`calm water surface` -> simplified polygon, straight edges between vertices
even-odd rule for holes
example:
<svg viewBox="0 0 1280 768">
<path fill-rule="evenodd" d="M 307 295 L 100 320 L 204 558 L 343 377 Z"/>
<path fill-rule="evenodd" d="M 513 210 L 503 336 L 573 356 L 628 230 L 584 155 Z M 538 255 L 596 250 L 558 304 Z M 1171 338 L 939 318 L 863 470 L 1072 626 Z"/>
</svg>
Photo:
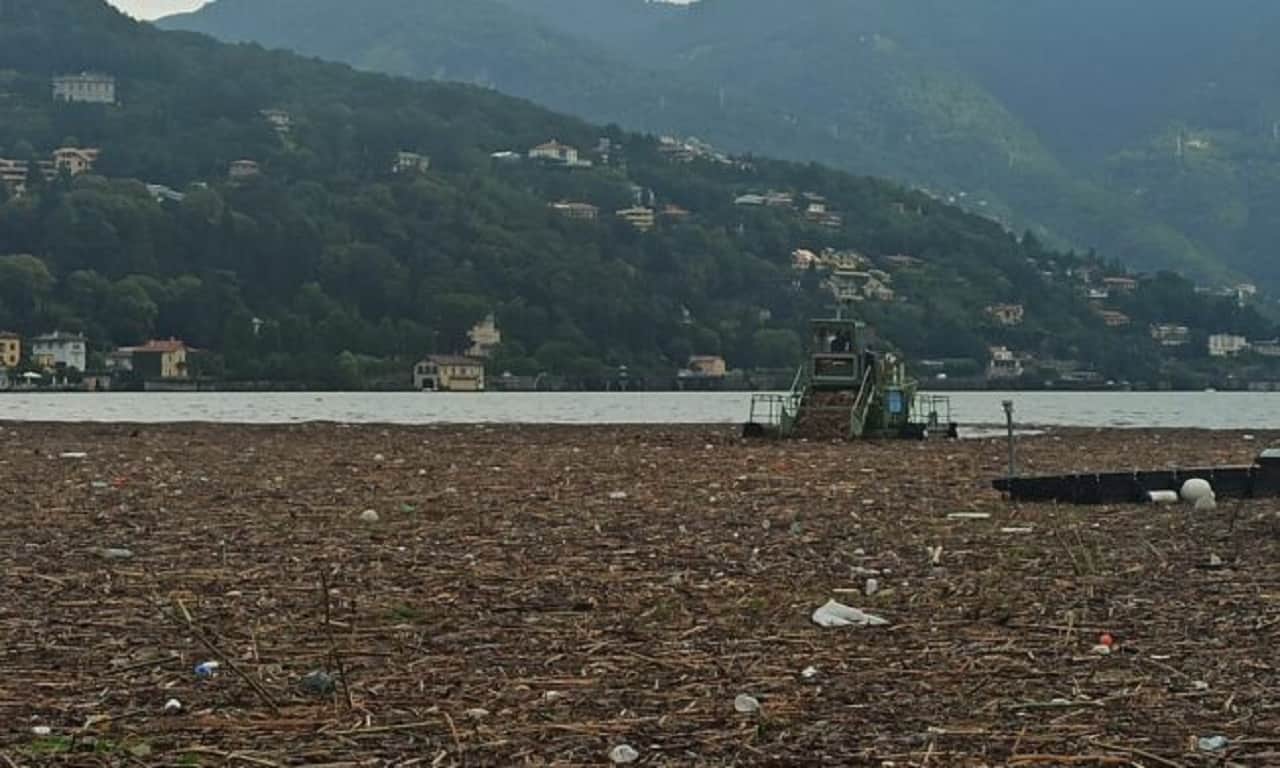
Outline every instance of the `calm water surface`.
<svg viewBox="0 0 1280 768">
<path fill-rule="evenodd" d="M 0 394 L 0 421 L 203 422 L 272 424 L 317 421 L 411 424 L 456 423 L 604 424 L 732 424 L 744 422 L 749 410 L 749 393 L 491 393 L 477 395 L 417 393 L 127 393 L 77 394 Z M 1002 424 L 1001 400 L 1013 399 L 1019 424 L 1097 427 L 1192 427 L 1218 429 L 1264 429 L 1280 427 L 1280 393 L 972 393 L 951 393 L 953 418 L 963 424 Z"/>
</svg>

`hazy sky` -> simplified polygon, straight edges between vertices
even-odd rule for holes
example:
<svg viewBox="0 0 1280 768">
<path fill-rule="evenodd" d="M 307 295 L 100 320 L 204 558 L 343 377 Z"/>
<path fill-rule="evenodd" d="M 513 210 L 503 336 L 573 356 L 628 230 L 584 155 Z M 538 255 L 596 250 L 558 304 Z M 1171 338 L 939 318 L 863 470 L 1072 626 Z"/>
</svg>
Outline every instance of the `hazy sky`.
<svg viewBox="0 0 1280 768">
<path fill-rule="evenodd" d="M 107 0 L 127 13 L 142 19 L 152 19 L 171 14 L 195 9 L 204 4 L 206 0 Z"/>
<path fill-rule="evenodd" d="M 153 19 L 174 13 L 190 11 L 203 5 L 210 0 L 107 0 L 125 12 L 142 19 Z M 672 2 L 686 3 L 691 0 L 668 0 Z"/>
</svg>

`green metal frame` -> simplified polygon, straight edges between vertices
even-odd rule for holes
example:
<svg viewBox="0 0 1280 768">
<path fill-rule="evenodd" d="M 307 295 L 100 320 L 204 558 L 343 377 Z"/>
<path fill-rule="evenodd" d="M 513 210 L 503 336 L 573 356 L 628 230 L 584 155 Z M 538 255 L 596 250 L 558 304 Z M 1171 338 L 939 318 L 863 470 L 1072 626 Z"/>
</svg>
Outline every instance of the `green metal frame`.
<svg viewBox="0 0 1280 768">
<path fill-rule="evenodd" d="M 812 404 L 813 394 L 820 392 L 857 392 L 847 412 L 846 439 L 898 437 L 941 426 L 941 409 L 946 411 L 946 422 L 950 423 L 950 402 L 946 397 L 918 395 L 918 382 L 906 375 L 905 366 L 900 363 L 890 363 L 882 356 L 875 356 L 873 365 L 864 365 L 864 350 L 854 346 L 857 322 L 839 318 L 832 320 L 814 320 L 815 342 L 819 342 L 834 334 L 848 333 L 849 346 L 837 351 L 814 352 L 799 369 L 787 394 L 753 394 L 749 422 L 780 438 L 792 438 L 804 413 L 833 412 L 836 406 Z M 848 363 L 853 375 L 822 375 L 823 362 Z M 928 414 L 927 420 L 917 420 L 917 414 Z"/>
</svg>

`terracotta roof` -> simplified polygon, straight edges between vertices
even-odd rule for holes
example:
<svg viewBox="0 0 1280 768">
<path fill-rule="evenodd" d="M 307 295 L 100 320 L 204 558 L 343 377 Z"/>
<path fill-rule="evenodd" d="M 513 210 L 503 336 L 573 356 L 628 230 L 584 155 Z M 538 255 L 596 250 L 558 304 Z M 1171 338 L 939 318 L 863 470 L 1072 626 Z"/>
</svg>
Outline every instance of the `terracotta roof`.
<svg viewBox="0 0 1280 768">
<path fill-rule="evenodd" d="M 478 359 L 464 356 L 452 355 L 429 355 L 426 360 L 439 365 L 447 365 L 460 366 L 464 365 L 471 366 L 483 366 L 483 361 Z"/>
<path fill-rule="evenodd" d="M 153 352 L 170 353 L 190 349 L 182 340 L 172 339 L 166 340 L 149 340 L 143 346 L 125 347 L 121 347 L 116 351 L 129 353 L 140 352 Z"/>
<path fill-rule="evenodd" d="M 54 332 L 41 335 L 33 338 L 32 342 L 47 342 L 74 341 L 83 342 L 86 340 L 84 335 L 59 331 Z"/>
</svg>

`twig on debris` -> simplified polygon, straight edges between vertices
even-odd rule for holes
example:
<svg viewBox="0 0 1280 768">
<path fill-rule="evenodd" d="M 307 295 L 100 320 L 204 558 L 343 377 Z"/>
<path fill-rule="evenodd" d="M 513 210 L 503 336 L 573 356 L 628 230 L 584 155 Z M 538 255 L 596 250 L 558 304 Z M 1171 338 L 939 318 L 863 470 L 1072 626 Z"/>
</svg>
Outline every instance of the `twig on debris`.
<svg viewBox="0 0 1280 768">
<path fill-rule="evenodd" d="M 227 666 L 251 688 L 275 715 L 279 715 L 280 710 L 273 698 L 258 682 L 240 668 L 233 658 L 214 644 L 196 624 L 192 616 L 182 600 L 178 598 L 177 603 L 188 628 L 201 644 Z"/>
<path fill-rule="evenodd" d="M 338 651 L 333 631 L 330 592 L 327 570 L 321 567 L 321 584 L 324 625 L 329 646 L 331 661 L 338 672 L 340 683 L 342 687 L 348 710 L 354 710 L 354 704 L 347 676 L 345 664 Z"/>
</svg>

